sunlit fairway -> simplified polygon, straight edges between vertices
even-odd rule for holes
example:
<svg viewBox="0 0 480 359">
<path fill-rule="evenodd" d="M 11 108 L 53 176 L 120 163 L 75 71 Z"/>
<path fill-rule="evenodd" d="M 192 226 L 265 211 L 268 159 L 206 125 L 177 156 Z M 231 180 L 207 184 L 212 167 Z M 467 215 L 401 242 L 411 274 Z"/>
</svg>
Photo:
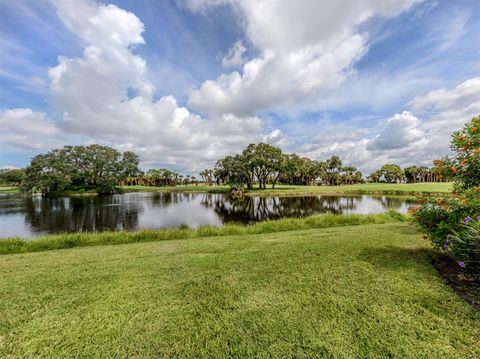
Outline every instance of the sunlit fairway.
<svg viewBox="0 0 480 359">
<path fill-rule="evenodd" d="M 431 358 L 474 358 L 480 356 L 480 312 L 462 301 L 443 281 L 430 264 L 430 246 L 412 226 L 404 223 L 369 225 L 177 240 L 70 249 L 0 256 L 0 357 L 172 357 L 234 357 Z"/>
<path fill-rule="evenodd" d="M 197 185 L 175 186 L 165 186 L 159 187 L 155 186 L 133 185 L 131 186 L 121 186 L 122 190 L 129 192 L 129 191 L 148 192 L 202 192 L 223 193 L 229 193 L 230 187 L 225 185 L 219 186 Z"/>
<path fill-rule="evenodd" d="M 16 193 L 20 192 L 18 188 L 16 187 L 0 187 L 0 194 L 9 194 Z"/>
<path fill-rule="evenodd" d="M 255 195 L 293 195 L 316 194 L 364 193 L 391 194 L 413 194 L 444 193 L 451 192 L 452 188 L 451 183 L 418 183 L 398 184 L 376 183 L 366 183 L 364 184 L 332 186 L 306 186 L 276 185 L 274 189 L 270 188 L 260 190 L 256 185 L 252 190 L 248 190 L 246 194 Z M 199 192 L 228 193 L 230 188 L 227 186 L 216 186 L 198 185 L 157 187 L 153 186 L 142 186 L 122 186 L 121 188 L 126 191 L 144 191 L 148 192 L 152 191 L 179 192 Z M 0 194 L 5 193 L 17 193 L 21 191 L 16 187 L 0 187 Z M 74 190 L 65 194 L 75 194 Z"/>
<path fill-rule="evenodd" d="M 269 188 L 262 190 L 253 189 L 250 193 L 269 194 L 304 194 L 317 193 L 321 194 L 362 193 L 395 194 L 400 194 L 444 193 L 452 191 L 452 183 L 425 183 L 395 183 L 391 184 L 383 183 L 369 183 L 349 185 L 329 186 L 300 186 L 278 185 L 273 189 Z"/>
<path fill-rule="evenodd" d="M 260 190 L 257 185 L 251 190 L 247 190 L 247 194 L 254 195 L 293 195 L 316 194 L 364 193 L 389 194 L 415 194 L 446 193 L 452 191 L 452 184 L 439 182 L 435 183 L 423 182 L 425 183 L 370 183 L 349 185 L 331 186 L 304 186 L 278 185 L 273 189 L 269 185 L 267 189 Z M 127 186 L 121 187 L 127 191 L 180 191 L 188 192 L 192 191 L 205 192 L 228 192 L 229 186 L 208 186 L 202 185 L 198 186 L 192 185 L 188 186 L 166 187 L 140 186 Z"/>
</svg>

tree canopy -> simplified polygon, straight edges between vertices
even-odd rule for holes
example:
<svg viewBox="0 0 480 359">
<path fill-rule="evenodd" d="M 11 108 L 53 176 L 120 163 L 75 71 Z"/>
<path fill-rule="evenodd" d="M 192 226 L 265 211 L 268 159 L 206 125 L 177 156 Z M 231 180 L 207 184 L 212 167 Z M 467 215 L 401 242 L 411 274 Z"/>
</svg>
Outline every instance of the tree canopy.
<svg viewBox="0 0 480 359">
<path fill-rule="evenodd" d="M 337 156 L 333 156 L 325 161 L 318 161 L 307 158 L 301 158 L 296 153 L 286 154 L 278 148 L 266 143 L 249 144 L 240 154 L 227 156 L 217 161 L 213 174 L 218 182 L 227 183 L 234 186 L 245 186 L 252 189 L 254 183 L 258 183 L 260 188 L 266 188 L 266 184 L 271 184 L 273 189 L 277 183 L 296 185 L 309 185 L 314 183 L 331 185 L 350 184 L 362 182 L 363 178 L 362 173 L 354 166 L 343 166 L 342 160 Z"/>
<path fill-rule="evenodd" d="M 25 169 L 18 169 L 14 168 L 16 169 L 4 169 L 0 170 L 0 183 L 2 184 L 15 186 L 19 186 L 23 180 L 25 176 Z"/>
<path fill-rule="evenodd" d="M 55 149 L 47 153 L 35 156 L 26 170 L 25 179 L 22 184 L 24 190 L 31 191 L 38 191 L 45 195 L 66 190 L 72 188 L 92 189 L 100 193 L 110 193 L 114 191 L 119 181 L 129 176 L 136 176 L 140 171 L 138 167 L 139 159 L 137 155 L 132 152 L 120 152 L 110 147 L 94 144 L 87 146 L 66 146 L 60 149 Z"/>
</svg>

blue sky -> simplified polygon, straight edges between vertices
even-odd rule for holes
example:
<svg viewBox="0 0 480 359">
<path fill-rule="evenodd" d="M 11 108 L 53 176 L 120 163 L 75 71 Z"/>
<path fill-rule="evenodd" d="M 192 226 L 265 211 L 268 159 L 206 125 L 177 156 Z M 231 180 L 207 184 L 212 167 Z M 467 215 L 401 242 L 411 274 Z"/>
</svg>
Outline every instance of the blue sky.
<svg viewBox="0 0 480 359">
<path fill-rule="evenodd" d="M 335 153 L 367 173 L 383 163 L 430 164 L 433 159 L 448 153 L 448 139 L 451 132 L 480 112 L 480 2 L 473 0 L 445 1 L 343 0 L 334 5 L 327 1 L 279 1 L 221 0 L 136 1 L 2 0 L 0 6 L 0 166 L 25 166 L 33 155 L 66 144 L 100 143 L 140 153 L 143 168 L 165 166 L 191 174 L 211 165 L 221 156 L 238 151 L 250 142 L 267 141 L 283 149 L 321 160 Z"/>
</svg>

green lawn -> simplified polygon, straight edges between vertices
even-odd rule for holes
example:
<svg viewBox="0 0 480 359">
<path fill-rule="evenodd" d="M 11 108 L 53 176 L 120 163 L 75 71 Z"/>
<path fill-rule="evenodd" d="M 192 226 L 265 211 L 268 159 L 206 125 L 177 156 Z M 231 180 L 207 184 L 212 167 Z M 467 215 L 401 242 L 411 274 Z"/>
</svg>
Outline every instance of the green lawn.
<svg viewBox="0 0 480 359">
<path fill-rule="evenodd" d="M 18 187 L 0 187 L 0 194 L 4 194 L 19 193 L 19 191 Z"/>
<path fill-rule="evenodd" d="M 249 235 L 190 239 L 71 249 L 0 256 L 0 357 L 123 357 L 231 357 L 426 358 L 475 358 L 480 356 L 480 312 L 465 303 L 445 285 L 430 264 L 429 245 L 413 227 L 404 223 L 394 223 Z"/>
<path fill-rule="evenodd" d="M 253 190 L 249 193 L 262 194 L 295 194 L 310 193 L 314 194 L 318 193 L 329 194 L 354 193 L 368 193 L 391 194 L 404 194 L 427 193 L 444 193 L 451 192 L 452 188 L 452 183 L 420 183 L 398 184 L 376 183 L 366 183 L 364 184 L 333 186 L 296 186 L 280 185 L 275 187 L 275 189 L 268 188 L 263 190 Z"/>
<path fill-rule="evenodd" d="M 422 183 L 400 184 L 372 183 L 365 183 L 365 184 L 334 186 L 300 186 L 278 185 L 273 189 L 269 188 L 261 190 L 257 188 L 247 191 L 251 195 L 291 195 L 314 194 L 331 194 L 354 193 L 367 193 L 390 194 L 398 195 L 440 193 L 447 193 L 452 191 L 452 183 Z M 229 186 L 194 186 L 165 187 L 133 186 L 127 186 L 121 187 L 127 191 L 170 191 L 193 192 L 228 192 Z"/>
<path fill-rule="evenodd" d="M 247 192 L 252 195 L 291 195 L 314 194 L 330 194 L 353 193 L 405 194 L 428 193 L 444 193 L 451 192 L 452 188 L 451 183 L 429 183 L 405 184 L 365 183 L 367 184 L 336 186 L 297 186 L 279 185 L 274 189 L 268 188 L 264 190 L 260 190 L 256 188 Z M 225 193 L 229 191 L 229 186 L 208 186 L 200 185 L 198 186 L 190 185 L 188 186 L 165 187 L 143 186 L 123 186 L 122 188 L 128 192 L 138 191 L 169 192 L 200 192 Z M 15 187 L 0 187 L 0 193 L 18 193 L 19 189 Z M 67 193 L 65 194 L 76 194 L 75 192 Z"/>
<path fill-rule="evenodd" d="M 127 192 L 188 192 L 205 192 L 220 193 L 229 191 L 229 186 L 210 186 L 202 185 L 194 186 L 196 185 L 180 186 L 172 186 L 158 187 L 152 186 L 134 185 L 132 186 L 121 186 L 121 188 Z"/>
</svg>

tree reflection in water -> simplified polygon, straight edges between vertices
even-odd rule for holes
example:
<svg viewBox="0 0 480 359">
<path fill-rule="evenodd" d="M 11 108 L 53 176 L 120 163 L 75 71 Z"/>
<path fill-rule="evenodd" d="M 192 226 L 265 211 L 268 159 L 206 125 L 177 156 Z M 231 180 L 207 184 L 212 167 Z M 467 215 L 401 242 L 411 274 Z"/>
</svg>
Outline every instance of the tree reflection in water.
<svg viewBox="0 0 480 359">
<path fill-rule="evenodd" d="M 325 213 L 343 214 L 345 210 L 355 210 L 362 197 L 318 196 L 288 197 L 246 197 L 242 200 L 235 200 L 231 199 L 227 196 L 213 198 L 209 195 L 205 195 L 201 203 L 210 208 L 214 207 L 215 212 L 220 216 L 223 222 L 236 222 L 247 223 L 260 221 L 270 219 L 276 219 L 288 217 L 302 217 Z"/>
<path fill-rule="evenodd" d="M 272 197 L 246 197 L 242 200 L 234 200 L 224 194 L 181 193 L 130 193 L 106 196 L 45 198 L 40 197 L 18 196 L 0 197 L 0 237 L 8 235 L 18 235 L 30 237 L 40 234 L 47 233 L 90 231 L 150 229 L 177 226 L 184 224 L 193 227 L 204 225 L 219 225 L 230 222 L 248 223 L 271 219 L 290 217 L 302 217 L 326 213 L 342 214 L 351 213 L 380 213 L 392 208 L 404 212 L 416 201 L 398 197 L 357 195 L 353 196 L 330 195 L 326 196 Z"/>
<path fill-rule="evenodd" d="M 143 209 L 135 203 L 122 201 L 121 195 L 115 195 L 111 196 L 77 197 L 44 198 L 38 197 L 27 197 L 25 209 L 25 222 L 29 224 L 35 234 L 46 231 L 50 233 L 52 228 L 56 232 L 100 231 L 111 230 L 132 230 L 138 228 L 138 215 Z"/>
<path fill-rule="evenodd" d="M 375 197 L 370 197 L 374 200 L 375 200 L 379 201 L 382 205 L 383 206 L 389 209 L 399 210 L 400 209 L 406 204 L 410 205 L 410 206 L 414 205 L 418 203 L 418 199 L 415 199 L 415 197 L 403 197 L 383 196 L 373 196 Z"/>
</svg>

